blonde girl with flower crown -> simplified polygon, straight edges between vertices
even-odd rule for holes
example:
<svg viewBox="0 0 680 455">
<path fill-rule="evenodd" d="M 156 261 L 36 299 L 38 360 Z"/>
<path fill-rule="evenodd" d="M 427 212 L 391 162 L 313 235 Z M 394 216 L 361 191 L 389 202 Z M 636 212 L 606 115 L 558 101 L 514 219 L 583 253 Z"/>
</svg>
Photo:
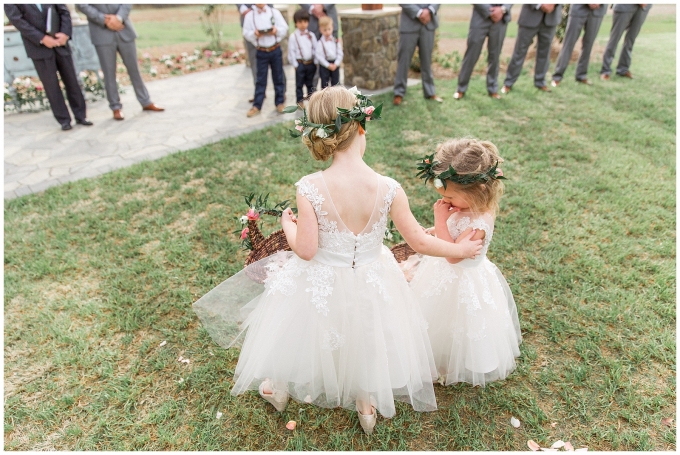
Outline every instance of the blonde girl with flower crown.
<svg viewBox="0 0 680 455">
<path fill-rule="evenodd" d="M 440 384 L 447 385 L 464 382 L 483 387 L 487 382 L 505 379 L 516 367 L 515 359 L 520 353 L 521 335 L 516 306 L 511 291 L 499 269 L 486 257 L 493 235 L 495 218 L 499 208 L 499 200 L 504 191 L 503 174 L 498 166 L 503 162 L 494 143 L 467 138 L 449 140 L 439 145 L 435 154 L 423 159 L 418 166 L 420 177 L 431 182 L 441 197 L 434 205 L 435 237 L 455 244 L 475 231 L 472 239 L 484 240 L 482 253 L 474 259 L 423 257 L 409 285 L 417 295 L 429 326 L 428 333 L 432 347 Z"/>
<path fill-rule="evenodd" d="M 245 319 L 239 327 L 248 327 L 234 376 L 233 396 L 253 388 L 279 411 L 283 411 L 290 398 L 328 408 L 343 407 L 358 410 L 359 423 L 366 433 L 372 433 L 378 412 L 387 419 L 395 415 L 395 399 L 410 403 L 416 411 L 436 411 L 433 381 L 437 377 L 428 338 L 427 327 L 413 295 L 391 252 L 382 244 L 389 215 L 403 236 L 416 251 L 434 256 L 473 258 L 481 250 L 481 241 L 470 241 L 473 232 L 456 244 L 428 236 L 412 216 L 406 195 L 395 180 L 377 173 L 362 160 L 366 150 L 365 124 L 369 117 L 380 119 L 381 106 L 375 106 L 357 91 L 337 86 L 315 92 L 292 134 L 300 137 L 317 161 L 333 160 L 327 169 L 303 177 L 296 183 L 298 216 L 288 209 L 283 214 L 281 223 L 292 252 L 281 252 L 254 265 L 268 274 L 260 291 L 241 312 Z M 225 343 L 232 338 L 220 336 L 228 329 L 224 323 L 230 302 L 250 298 L 248 275 L 255 275 L 252 265 L 236 276 L 234 284 L 193 304 L 204 325 L 217 341 Z M 221 322 L 225 330 L 210 330 Z"/>
</svg>

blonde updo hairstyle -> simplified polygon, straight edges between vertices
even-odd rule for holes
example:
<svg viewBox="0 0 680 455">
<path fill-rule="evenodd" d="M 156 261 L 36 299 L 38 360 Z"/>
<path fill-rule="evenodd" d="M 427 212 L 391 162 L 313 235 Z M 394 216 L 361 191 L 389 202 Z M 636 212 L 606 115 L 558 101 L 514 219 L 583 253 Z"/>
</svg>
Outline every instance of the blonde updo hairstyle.
<svg viewBox="0 0 680 455">
<path fill-rule="evenodd" d="M 350 109 L 356 105 L 357 99 L 349 90 L 340 86 L 332 86 L 313 93 L 310 98 L 307 113 L 309 121 L 318 124 L 330 124 L 334 123 L 338 114 L 337 107 Z M 351 145 L 359 130 L 359 122 L 351 121 L 343 124 L 339 132 L 332 134 L 325 138 L 321 138 L 316 135 L 316 130 L 310 134 L 303 137 L 303 142 L 308 148 L 315 160 L 326 161 L 333 156 L 335 152 L 345 150 Z"/>
<path fill-rule="evenodd" d="M 432 169 L 438 174 L 446 171 L 450 165 L 454 168 L 457 174 L 479 174 L 487 172 L 498 162 L 499 166 L 505 161 L 500 157 L 497 147 L 489 141 L 482 141 L 472 138 L 456 138 L 442 143 L 437 147 L 434 159 L 440 163 Z M 502 180 L 493 179 L 488 182 L 481 181 L 465 185 L 447 181 L 447 187 L 451 185 L 462 195 L 473 211 L 478 212 L 490 212 L 496 215 L 499 209 L 499 201 L 504 191 L 504 185 Z"/>
</svg>

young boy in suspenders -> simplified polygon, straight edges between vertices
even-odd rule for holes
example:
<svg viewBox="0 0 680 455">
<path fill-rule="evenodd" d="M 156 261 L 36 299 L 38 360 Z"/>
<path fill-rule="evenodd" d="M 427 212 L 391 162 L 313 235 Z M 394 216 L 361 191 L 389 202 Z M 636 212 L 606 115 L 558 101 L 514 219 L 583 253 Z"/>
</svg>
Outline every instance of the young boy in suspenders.
<svg viewBox="0 0 680 455">
<path fill-rule="evenodd" d="M 343 59 L 343 53 L 342 46 L 337 39 L 333 35 L 333 22 L 330 17 L 326 16 L 319 19 L 319 28 L 322 34 L 317 44 L 316 53 L 316 58 L 319 65 L 319 74 L 322 89 L 328 86 L 334 86 L 339 84 L 339 69 Z"/>
<path fill-rule="evenodd" d="M 282 55 L 280 43 L 287 35 L 288 25 L 280 12 L 276 9 L 264 4 L 255 4 L 254 8 L 244 16 L 243 31 L 243 36 L 256 47 L 257 76 L 253 106 L 247 113 L 247 117 L 252 117 L 260 113 L 265 96 L 268 72 L 270 67 L 275 91 L 275 102 L 278 113 L 283 113 L 284 106 L 285 84 Z"/>
<path fill-rule="evenodd" d="M 288 42 L 288 60 L 294 67 L 296 71 L 296 101 L 299 106 L 303 108 L 303 86 L 306 86 L 307 99 L 315 89 L 313 85 L 313 79 L 317 69 L 315 55 L 315 50 L 317 43 L 316 36 L 307 29 L 310 17 L 308 12 L 302 9 L 298 9 L 293 15 L 296 29 L 290 36 Z"/>
</svg>

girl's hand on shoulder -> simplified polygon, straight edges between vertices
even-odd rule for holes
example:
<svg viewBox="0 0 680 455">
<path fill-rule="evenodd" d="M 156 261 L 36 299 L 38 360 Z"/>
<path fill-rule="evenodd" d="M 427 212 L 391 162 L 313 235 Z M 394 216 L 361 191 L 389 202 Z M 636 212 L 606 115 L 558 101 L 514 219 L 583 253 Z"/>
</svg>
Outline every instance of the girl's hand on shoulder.
<svg viewBox="0 0 680 455">
<path fill-rule="evenodd" d="M 483 246 L 483 240 L 472 240 L 472 237 L 474 237 L 477 231 L 472 229 L 468 234 L 464 236 L 462 235 L 457 239 L 457 243 L 463 248 L 463 254 L 465 257 L 474 259 L 481 251 Z"/>
<path fill-rule="evenodd" d="M 281 224 L 283 228 L 287 225 L 295 225 L 296 221 L 297 221 L 296 217 L 292 211 L 293 210 L 289 207 L 284 210 L 281 217 Z"/>
</svg>

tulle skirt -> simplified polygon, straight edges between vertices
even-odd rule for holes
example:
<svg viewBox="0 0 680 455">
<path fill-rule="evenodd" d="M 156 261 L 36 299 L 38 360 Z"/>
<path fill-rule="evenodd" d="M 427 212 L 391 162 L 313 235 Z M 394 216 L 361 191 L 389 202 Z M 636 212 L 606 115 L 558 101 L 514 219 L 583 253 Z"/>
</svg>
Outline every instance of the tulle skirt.
<svg viewBox="0 0 680 455">
<path fill-rule="evenodd" d="M 225 347 L 231 346 L 238 334 L 246 331 L 234 377 L 233 395 L 256 389 L 264 379 L 272 379 L 275 389 L 287 391 L 293 399 L 329 408 L 340 407 L 355 409 L 356 399 L 370 400 L 384 418 L 395 415 L 394 399 L 410 403 L 416 411 L 432 411 L 437 409 L 432 381 L 437 377 L 427 332 L 427 325 L 413 293 L 389 250 L 384 246 L 379 258 L 373 263 L 358 267 L 335 267 L 315 261 L 303 261 L 292 253 L 280 253 L 253 264 L 221 284 L 194 304 L 194 308 L 213 339 Z"/>
<path fill-rule="evenodd" d="M 424 256 L 410 284 L 419 299 L 423 313 L 429 325 L 429 335 L 440 383 L 446 385 L 462 382 L 483 386 L 488 382 L 504 379 L 516 368 L 515 358 L 520 354 L 519 346 L 522 340 L 516 306 L 510 288 L 498 268 L 485 257 L 478 261 L 465 260 L 458 264 L 450 264 L 445 259 Z"/>
</svg>

